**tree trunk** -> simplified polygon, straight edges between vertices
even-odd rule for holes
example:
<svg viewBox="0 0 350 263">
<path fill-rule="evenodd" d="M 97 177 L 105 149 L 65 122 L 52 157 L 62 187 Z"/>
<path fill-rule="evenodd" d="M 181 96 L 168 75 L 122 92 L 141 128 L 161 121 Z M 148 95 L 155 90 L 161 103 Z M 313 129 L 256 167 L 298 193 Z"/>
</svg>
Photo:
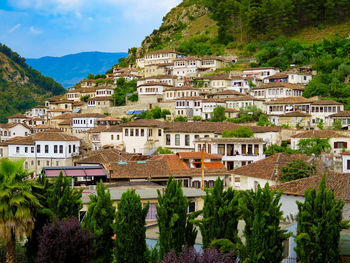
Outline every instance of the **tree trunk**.
<svg viewBox="0 0 350 263">
<path fill-rule="evenodd" d="M 14 233 L 11 233 L 11 238 L 8 242 L 6 248 L 6 263 L 15 263 L 15 251 L 16 241 Z"/>
</svg>

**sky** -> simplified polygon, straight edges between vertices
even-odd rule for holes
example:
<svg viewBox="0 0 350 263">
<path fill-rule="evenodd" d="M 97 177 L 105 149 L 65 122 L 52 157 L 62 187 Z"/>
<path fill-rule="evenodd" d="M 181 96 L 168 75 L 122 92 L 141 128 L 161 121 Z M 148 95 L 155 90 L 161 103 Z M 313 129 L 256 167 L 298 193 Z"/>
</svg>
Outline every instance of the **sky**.
<svg viewBox="0 0 350 263">
<path fill-rule="evenodd" d="M 179 4 L 182 0 L 0 0 L 0 41 L 25 58 L 37 58 L 45 56 L 60 56 L 87 51 L 118 52 L 127 52 L 128 48 L 140 46 L 143 39 L 161 25 L 162 19 L 170 9 Z"/>
</svg>

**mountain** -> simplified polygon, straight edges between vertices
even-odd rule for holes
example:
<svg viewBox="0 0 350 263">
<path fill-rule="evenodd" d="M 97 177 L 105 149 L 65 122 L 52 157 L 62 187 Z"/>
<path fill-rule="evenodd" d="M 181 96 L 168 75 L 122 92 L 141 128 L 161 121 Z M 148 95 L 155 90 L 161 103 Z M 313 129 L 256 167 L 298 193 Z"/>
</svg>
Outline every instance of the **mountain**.
<svg viewBox="0 0 350 263">
<path fill-rule="evenodd" d="M 98 74 L 103 74 L 118 62 L 119 58 L 128 56 L 128 53 L 117 53 L 95 52 L 84 52 L 80 53 L 67 55 L 60 57 L 51 57 L 49 56 L 36 59 L 26 59 L 26 61 L 29 65 L 38 70 L 44 74 L 53 78 L 67 88 L 67 87 L 75 85 L 76 83 L 85 78 L 89 73 Z"/>
<path fill-rule="evenodd" d="M 302 38 L 310 39 L 305 32 L 312 32 L 311 39 L 320 40 L 330 32 L 334 34 L 350 34 L 349 26 L 350 0 L 321 1 L 317 0 L 246 0 L 242 1 L 236 0 L 185 0 L 164 16 L 161 26 L 144 39 L 141 46 L 131 55 L 141 56 L 147 52 L 162 49 L 175 48 L 177 51 L 197 56 L 210 55 L 236 54 L 250 42 L 255 42 L 272 40 L 282 36 L 289 38 Z"/>
<path fill-rule="evenodd" d="M 0 101 L 0 122 L 7 122 L 7 117 L 15 113 L 22 112 L 27 109 L 43 103 L 46 98 L 62 94 L 66 91 L 62 86 L 51 78 L 43 76 L 41 73 L 27 65 L 24 58 L 6 46 L 0 43 L 0 90 L 1 94 Z"/>
</svg>

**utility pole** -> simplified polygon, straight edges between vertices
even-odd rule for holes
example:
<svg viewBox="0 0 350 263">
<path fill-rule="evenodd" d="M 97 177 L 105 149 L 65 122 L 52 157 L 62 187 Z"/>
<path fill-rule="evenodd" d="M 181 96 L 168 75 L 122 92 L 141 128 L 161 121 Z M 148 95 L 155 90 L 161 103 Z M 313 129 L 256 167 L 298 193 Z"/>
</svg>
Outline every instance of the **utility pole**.
<svg viewBox="0 0 350 263">
<path fill-rule="evenodd" d="M 204 148 L 202 148 L 201 155 L 201 189 L 204 190 Z"/>
</svg>

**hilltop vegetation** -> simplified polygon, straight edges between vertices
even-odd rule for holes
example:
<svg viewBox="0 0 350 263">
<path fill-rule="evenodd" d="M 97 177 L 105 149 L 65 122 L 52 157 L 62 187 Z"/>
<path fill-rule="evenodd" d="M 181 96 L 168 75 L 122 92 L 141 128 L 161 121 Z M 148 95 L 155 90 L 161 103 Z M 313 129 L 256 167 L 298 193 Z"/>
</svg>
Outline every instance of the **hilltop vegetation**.
<svg viewBox="0 0 350 263">
<path fill-rule="evenodd" d="M 40 72 L 27 65 L 24 58 L 6 46 L 0 43 L 0 91 L 2 96 L 0 98 L 0 122 L 6 122 L 8 116 L 18 112 L 22 112 L 27 109 L 42 103 L 44 99 L 53 96 L 63 94 L 66 90 L 51 78 L 43 76 Z"/>
<path fill-rule="evenodd" d="M 322 40 L 323 32 L 328 37 L 334 33 L 348 34 L 350 30 L 349 25 L 346 20 L 350 12 L 350 0 L 325 1 L 313 0 L 309 1 L 303 0 L 223 0 L 184 0 L 181 4 L 174 8 L 163 18 L 163 22 L 159 29 L 153 31 L 151 35 L 147 36 L 142 43 L 141 48 L 137 51 L 137 55 L 142 55 L 146 52 L 164 48 L 175 48 L 179 51 L 192 55 L 218 55 L 236 53 L 250 42 L 254 42 L 272 40 L 282 35 L 289 37 L 296 37 L 302 40 Z M 307 39 L 308 33 L 319 36 L 314 38 Z M 326 31 L 330 26 L 334 31 Z M 344 24 L 344 28 L 338 26 Z"/>
</svg>

